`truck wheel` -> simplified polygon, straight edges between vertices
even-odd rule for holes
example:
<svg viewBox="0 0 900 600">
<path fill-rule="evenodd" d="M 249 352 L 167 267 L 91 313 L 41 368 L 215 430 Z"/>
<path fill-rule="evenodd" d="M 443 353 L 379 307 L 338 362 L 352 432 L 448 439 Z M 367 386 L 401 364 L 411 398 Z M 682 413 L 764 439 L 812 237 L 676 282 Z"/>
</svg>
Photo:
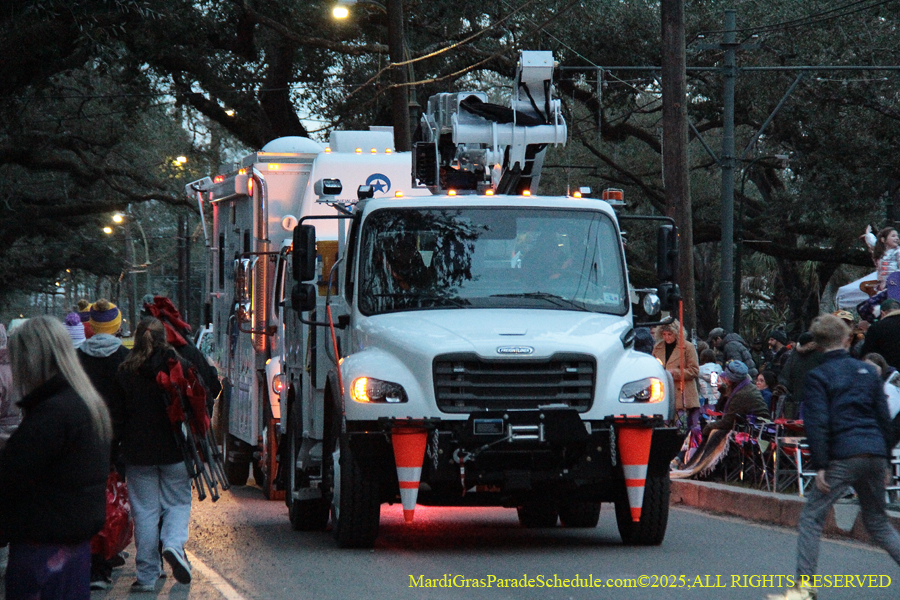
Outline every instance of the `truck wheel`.
<svg viewBox="0 0 900 600">
<path fill-rule="evenodd" d="M 285 496 L 289 517 L 292 527 L 296 531 L 322 531 L 326 529 L 329 516 L 329 503 L 323 498 L 304 500 L 294 499 L 293 493 L 302 489 L 308 489 L 308 479 L 302 471 L 297 468 L 297 459 L 302 441 L 302 416 L 300 402 L 296 400 L 291 402 L 291 407 L 287 425 L 286 439 L 287 453 L 284 457 L 286 462 L 283 468 L 287 476 L 286 492 Z"/>
<path fill-rule="evenodd" d="M 517 507 L 517 512 L 520 524 L 524 527 L 529 528 L 547 528 L 556 526 L 559 514 L 556 506 L 551 502 L 547 500 L 528 501 L 521 506 Z"/>
<path fill-rule="evenodd" d="M 574 501 L 562 503 L 559 508 L 559 516 L 561 523 L 564 527 L 577 528 L 593 528 L 597 526 L 601 510 L 601 503 L 589 501 Z"/>
<path fill-rule="evenodd" d="M 379 484 L 371 473 L 366 473 L 352 452 L 347 435 L 340 435 L 339 451 L 334 453 L 333 467 L 334 473 L 334 488 L 332 496 L 333 534 L 340 548 L 371 548 L 379 533 L 380 510 Z"/>
<path fill-rule="evenodd" d="M 225 434 L 225 438 L 224 467 L 226 479 L 230 485 L 239 486 L 246 485 L 249 475 L 249 468 L 251 460 L 247 445 L 231 434 Z"/>
<path fill-rule="evenodd" d="M 623 542 L 627 545 L 658 545 L 662 543 L 666 531 L 669 506 L 670 480 L 667 473 L 662 475 L 650 476 L 646 478 L 641 517 L 640 522 L 634 522 L 631 517 L 629 502 L 626 497 L 615 502 L 615 508 L 617 524 Z"/>
</svg>

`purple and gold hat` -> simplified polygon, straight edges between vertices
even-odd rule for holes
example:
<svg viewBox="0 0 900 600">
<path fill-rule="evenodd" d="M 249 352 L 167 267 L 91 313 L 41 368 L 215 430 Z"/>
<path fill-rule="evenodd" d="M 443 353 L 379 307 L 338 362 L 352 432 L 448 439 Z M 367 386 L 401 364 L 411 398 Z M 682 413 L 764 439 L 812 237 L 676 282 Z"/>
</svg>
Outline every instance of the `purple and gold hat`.
<svg viewBox="0 0 900 600">
<path fill-rule="evenodd" d="M 117 307 L 106 299 L 100 299 L 93 304 L 90 309 L 90 318 L 89 323 L 95 334 L 115 334 L 120 329 L 121 323 L 121 313 Z"/>
</svg>

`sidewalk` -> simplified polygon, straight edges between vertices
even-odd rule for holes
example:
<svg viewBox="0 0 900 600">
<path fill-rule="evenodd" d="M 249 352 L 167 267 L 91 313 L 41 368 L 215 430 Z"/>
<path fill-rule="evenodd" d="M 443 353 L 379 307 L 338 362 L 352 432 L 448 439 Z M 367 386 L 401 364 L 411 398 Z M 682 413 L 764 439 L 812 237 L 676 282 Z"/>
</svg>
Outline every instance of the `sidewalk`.
<svg viewBox="0 0 900 600">
<path fill-rule="evenodd" d="M 672 480 L 670 504 L 686 506 L 718 514 L 732 516 L 783 527 L 796 528 L 805 500 L 796 494 L 785 494 L 749 489 L 718 483 L 689 480 Z M 853 500 L 838 502 L 831 511 L 825 525 L 824 534 L 849 538 L 868 543 L 872 543 L 863 525 L 858 504 Z M 895 528 L 900 529 L 900 513 L 888 509 L 888 515 Z"/>
</svg>

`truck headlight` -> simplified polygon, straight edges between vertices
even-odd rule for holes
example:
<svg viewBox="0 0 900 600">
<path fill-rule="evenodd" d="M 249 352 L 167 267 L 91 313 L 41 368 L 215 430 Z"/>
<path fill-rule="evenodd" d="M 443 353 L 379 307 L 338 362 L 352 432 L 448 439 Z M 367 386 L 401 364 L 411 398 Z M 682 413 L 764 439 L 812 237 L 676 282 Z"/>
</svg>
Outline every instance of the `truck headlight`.
<svg viewBox="0 0 900 600">
<path fill-rule="evenodd" d="M 351 393 L 351 397 L 355 402 L 366 403 L 404 403 L 408 401 L 404 388 L 398 384 L 367 377 L 359 377 L 353 381 L 350 389 Z"/>
<path fill-rule="evenodd" d="M 663 401 L 665 397 L 665 387 L 662 380 L 652 377 L 625 384 L 622 388 L 620 394 L 619 401 L 623 403 L 657 403 Z"/>
</svg>

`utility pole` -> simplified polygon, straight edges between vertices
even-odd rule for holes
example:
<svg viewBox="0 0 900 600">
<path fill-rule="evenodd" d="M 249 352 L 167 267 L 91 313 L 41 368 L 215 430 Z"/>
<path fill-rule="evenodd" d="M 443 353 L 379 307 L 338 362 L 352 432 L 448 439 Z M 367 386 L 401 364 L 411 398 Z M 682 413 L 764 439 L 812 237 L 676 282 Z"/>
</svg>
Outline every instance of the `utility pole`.
<svg viewBox="0 0 900 600">
<path fill-rule="evenodd" d="M 733 279 L 734 243 L 734 161 L 735 157 L 734 122 L 736 63 L 736 11 L 728 8 L 725 12 L 725 23 L 722 47 L 725 51 L 723 70 L 724 88 L 723 133 L 721 164 L 721 187 L 722 199 L 721 232 L 720 325 L 727 332 L 733 332 L 734 322 L 734 283 Z"/>
<path fill-rule="evenodd" d="M 391 79 L 393 87 L 391 92 L 395 150 L 405 152 L 411 149 L 410 111 L 407 67 L 399 64 L 404 62 L 405 58 L 404 45 L 404 21 L 402 0 L 386 0 L 386 4 L 388 31 L 388 50 L 391 63 Z"/>
<path fill-rule="evenodd" d="M 684 0 L 661 0 L 662 40 L 663 161 L 663 173 L 667 214 L 674 218 L 679 231 L 679 255 L 678 276 L 683 302 L 683 325 L 688 332 L 696 326 L 693 257 L 692 215 L 689 174 L 686 92 L 686 67 L 684 29 Z"/>
</svg>

